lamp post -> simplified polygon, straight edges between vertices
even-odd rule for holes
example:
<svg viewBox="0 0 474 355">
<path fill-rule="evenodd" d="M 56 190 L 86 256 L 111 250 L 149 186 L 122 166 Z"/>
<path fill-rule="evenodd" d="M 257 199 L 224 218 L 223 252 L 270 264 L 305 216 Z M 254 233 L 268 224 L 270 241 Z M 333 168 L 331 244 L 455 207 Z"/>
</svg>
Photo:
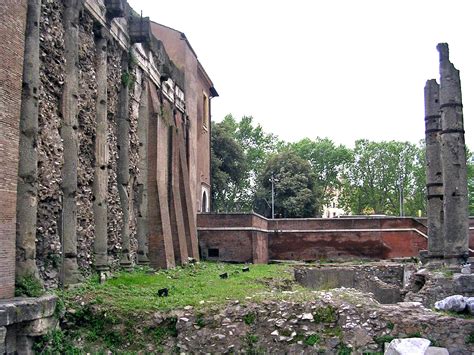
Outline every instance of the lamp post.
<svg viewBox="0 0 474 355">
<path fill-rule="evenodd" d="M 271 181 L 271 200 L 272 198 L 271 202 L 272 218 L 273 220 L 274 218 L 274 183 L 275 181 L 273 173 L 272 173 L 270 181 Z"/>
</svg>

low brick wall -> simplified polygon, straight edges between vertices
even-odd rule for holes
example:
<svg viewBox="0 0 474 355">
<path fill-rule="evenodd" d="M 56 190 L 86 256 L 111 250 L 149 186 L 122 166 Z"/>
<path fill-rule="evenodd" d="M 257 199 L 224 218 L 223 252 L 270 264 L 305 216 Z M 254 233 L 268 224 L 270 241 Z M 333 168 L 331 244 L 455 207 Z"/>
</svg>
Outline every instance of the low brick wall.
<svg viewBox="0 0 474 355">
<path fill-rule="evenodd" d="M 356 259 L 360 258 L 379 259 L 418 256 L 420 250 L 427 249 L 427 235 L 426 220 L 408 217 L 367 217 L 327 219 L 310 218 L 306 219 L 280 219 L 270 220 L 256 214 L 235 213 L 223 214 L 206 213 L 198 215 L 198 233 L 200 250 L 204 259 L 238 262 L 266 263 L 270 260 L 306 260 L 331 259 Z M 470 240 L 471 249 L 474 246 L 474 219 L 471 219 Z"/>
</svg>

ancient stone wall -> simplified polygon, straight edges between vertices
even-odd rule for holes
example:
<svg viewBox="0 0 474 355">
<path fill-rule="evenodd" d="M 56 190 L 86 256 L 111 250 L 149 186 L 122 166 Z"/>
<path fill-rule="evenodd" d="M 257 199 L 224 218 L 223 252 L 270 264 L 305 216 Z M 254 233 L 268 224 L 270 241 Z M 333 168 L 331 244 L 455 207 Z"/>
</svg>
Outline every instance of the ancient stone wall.
<svg viewBox="0 0 474 355">
<path fill-rule="evenodd" d="M 0 299 L 12 297 L 14 292 L 15 264 L 15 253 L 16 209 L 18 161 L 19 126 L 23 61 L 24 33 L 26 24 L 27 0 L 19 0 L 17 1 L 0 1 L 0 38 L 2 42 L 2 49 L 0 53 L 0 100 L 0 164 L 2 168 L 0 172 L 0 262 Z"/>
<path fill-rule="evenodd" d="M 190 184 L 190 174 L 185 139 L 189 136 L 184 101 L 184 76 L 170 60 L 162 43 L 151 34 L 149 19 L 136 17 L 126 1 L 104 3 L 100 0 L 31 0 L 26 23 L 30 23 L 30 30 L 16 22 L 19 57 L 24 53 L 29 65 L 18 65 L 17 72 L 21 75 L 22 68 L 27 68 L 21 106 L 10 119 L 9 141 L 18 144 L 18 120 L 23 132 L 20 139 L 20 154 L 14 144 L 2 157 L 12 155 L 12 160 L 4 163 L 17 166 L 19 154 L 19 173 L 12 168 L 11 197 L 15 197 L 17 174 L 20 174 L 18 219 L 20 227 L 17 238 L 17 277 L 34 276 L 48 288 L 77 283 L 94 271 L 104 272 L 119 267 L 128 268 L 138 262 L 146 264 L 151 260 L 154 267 L 170 267 L 188 262 L 188 257 L 199 258 Z M 0 297 L 11 296 L 13 291 L 14 253 L 14 239 L 11 234 L 0 254 L 0 272 L 6 280 Z M 14 214 L 2 213 L 2 237 L 5 224 L 13 231 Z M 19 11 L 27 9 L 24 3 L 11 16 L 19 16 Z M 16 95 L 16 105 L 20 104 L 20 89 L 18 85 Z M 14 212 L 15 202 L 5 198 L 1 203 L 10 201 Z M 8 29 L 2 27 L 0 33 L 6 34 Z M 0 148 L 6 146 L 3 135 Z M 1 183 L 8 183 L 7 177 L 2 177 Z M 20 41 L 26 36 L 25 45 Z"/>
</svg>

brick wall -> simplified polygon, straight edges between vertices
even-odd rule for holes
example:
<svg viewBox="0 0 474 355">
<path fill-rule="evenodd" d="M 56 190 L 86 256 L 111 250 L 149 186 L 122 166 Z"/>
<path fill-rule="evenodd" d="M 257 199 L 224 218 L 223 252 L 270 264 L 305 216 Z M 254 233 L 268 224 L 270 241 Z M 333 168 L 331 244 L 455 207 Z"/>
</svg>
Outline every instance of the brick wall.
<svg viewBox="0 0 474 355">
<path fill-rule="evenodd" d="M 16 198 L 16 194 L 18 163 L 18 150 L 20 109 L 24 43 L 24 34 L 26 22 L 26 0 L 1 0 L 0 5 L 0 38 L 2 45 L 0 52 L 0 178 L 0 292 L 0 299 L 12 297 L 14 293 L 15 253 Z"/>
<path fill-rule="evenodd" d="M 417 256 L 419 251 L 427 248 L 426 226 L 421 219 L 388 217 L 382 218 L 300 219 L 285 219 L 269 220 L 255 214 L 245 214 L 233 213 L 231 214 L 198 214 L 198 235 L 202 256 L 209 259 L 239 262 L 253 262 L 258 263 L 270 260 L 314 260 L 323 258 L 334 259 L 355 259 L 364 258 L 381 259 Z M 218 249 L 219 257 L 208 257 L 210 249 Z M 474 233 L 473 229 L 471 238 L 473 242 Z"/>
</svg>

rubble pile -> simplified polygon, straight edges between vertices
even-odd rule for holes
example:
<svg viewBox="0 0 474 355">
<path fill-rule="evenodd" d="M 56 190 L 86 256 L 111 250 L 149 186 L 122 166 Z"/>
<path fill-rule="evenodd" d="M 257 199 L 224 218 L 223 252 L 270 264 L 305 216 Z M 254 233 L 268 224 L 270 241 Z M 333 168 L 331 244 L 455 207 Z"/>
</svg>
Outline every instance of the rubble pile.
<svg viewBox="0 0 474 355">
<path fill-rule="evenodd" d="M 419 302 L 402 302 L 391 305 L 381 305 L 369 294 L 352 289 L 341 288 L 326 292 L 314 291 L 314 301 L 267 300 L 260 303 L 242 303 L 235 301 L 225 308 L 216 308 L 206 312 L 195 310 L 190 306 L 167 313 L 155 313 L 149 326 L 159 327 L 168 323 L 173 318 L 176 322 L 176 338 L 170 337 L 164 345 L 164 349 L 176 349 L 182 352 L 196 351 L 200 352 L 222 353 L 245 352 L 256 353 L 260 351 L 271 353 L 350 353 L 366 353 L 379 352 L 395 338 L 425 338 L 433 345 L 447 348 L 450 353 L 463 354 L 470 354 L 474 349 L 471 338 L 474 333 L 474 319 L 465 319 L 439 314 L 423 307 Z M 156 350 L 155 345 L 149 345 L 148 351 Z M 454 335 L 452 329 L 457 329 Z"/>
</svg>

